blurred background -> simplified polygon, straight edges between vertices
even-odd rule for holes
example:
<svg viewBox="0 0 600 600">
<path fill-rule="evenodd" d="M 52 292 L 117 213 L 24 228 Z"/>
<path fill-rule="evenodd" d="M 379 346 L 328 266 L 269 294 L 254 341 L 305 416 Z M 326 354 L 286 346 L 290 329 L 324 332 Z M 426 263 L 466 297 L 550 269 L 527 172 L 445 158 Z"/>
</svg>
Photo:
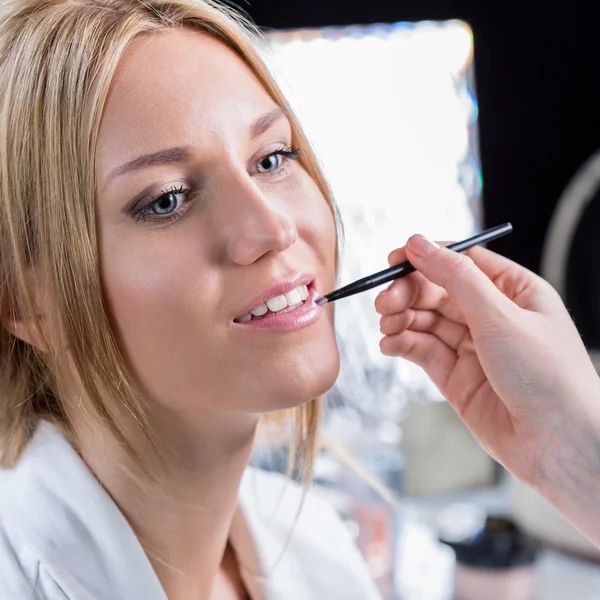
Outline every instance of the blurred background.
<svg viewBox="0 0 600 600">
<path fill-rule="evenodd" d="M 356 2 L 304 0 L 296 3 L 253 0 L 239 5 L 268 35 L 262 50 L 304 124 L 331 183 L 346 227 L 340 285 L 387 266 L 386 255 L 417 230 L 435 239 L 459 240 L 485 227 L 511 221 L 515 232 L 491 247 L 545 277 L 561 292 L 594 359 L 600 369 L 600 141 L 600 48 L 593 9 L 575 1 L 557 11 L 548 5 L 425 0 Z M 316 486 L 336 505 L 359 546 L 386 600 L 497 600 L 583 600 L 600 598 L 600 553 L 533 492 L 511 478 L 482 451 L 421 370 L 404 361 L 380 356 L 378 319 L 372 307 L 375 291 L 340 302 L 336 309 L 336 328 L 343 361 L 340 376 L 330 396 L 325 431 L 336 447 L 322 455 L 317 465 Z M 265 468 L 285 470 L 285 453 L 271 448 L 267 437 L 257 456 Z M 392 494 L 393 502 L 384 499 L 356 472 L 363 468 Z"/>
</svg>

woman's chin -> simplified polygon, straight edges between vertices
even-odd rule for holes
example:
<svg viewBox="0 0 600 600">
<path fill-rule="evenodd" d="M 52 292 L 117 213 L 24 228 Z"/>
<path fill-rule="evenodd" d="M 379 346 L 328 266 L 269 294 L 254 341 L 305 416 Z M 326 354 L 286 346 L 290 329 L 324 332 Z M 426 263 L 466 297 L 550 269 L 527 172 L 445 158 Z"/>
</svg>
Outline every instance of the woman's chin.
<svg viewBox="0 0 600 600">
<path fill-rule="evenodd" d="M 247 388 L 243 409 L 252 412 L 265 413 L 289 409 L 300 406 L 323 395 L 333 387 L 339 373 L 340 361 L 338 348 L 334 345 L 330 352 L 325 356 L 318 357 L 318 360 L 304 361 L 297 360 L 285 369 L 273 369 L 260 380 L 254 380 L 251 390 Z"/>
</svg>

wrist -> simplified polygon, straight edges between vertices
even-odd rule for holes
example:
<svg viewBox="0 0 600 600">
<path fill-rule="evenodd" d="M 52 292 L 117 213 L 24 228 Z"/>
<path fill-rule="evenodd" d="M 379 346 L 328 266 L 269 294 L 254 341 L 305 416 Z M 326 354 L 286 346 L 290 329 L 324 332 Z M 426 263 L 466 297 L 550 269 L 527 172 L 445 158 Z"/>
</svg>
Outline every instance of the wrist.
<svg viewBox="0 0 600 600">
<path fill-rule="evenodd" d="M 540 450 L 540 463 L 530 484 L 594 543 L 600 547 L 600 379 L 593 386 L 589 386 L 586 390 L 578 390 L 577 397 L 572 392 L 570 396 L 561 399 L 562 412 L 560 422 L 555 423 L 552 434 Z"/>
</svg>

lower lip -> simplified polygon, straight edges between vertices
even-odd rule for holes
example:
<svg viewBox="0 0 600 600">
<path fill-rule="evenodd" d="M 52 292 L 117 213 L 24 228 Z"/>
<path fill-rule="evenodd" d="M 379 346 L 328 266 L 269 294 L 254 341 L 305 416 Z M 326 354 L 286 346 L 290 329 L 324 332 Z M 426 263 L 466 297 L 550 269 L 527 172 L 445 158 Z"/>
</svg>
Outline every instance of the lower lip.
<svg viewBox="0 0 600 600">
<path fill-rule="evenodd" d="M 323 307 L 315 304 L 316 293 L 315 289 L 309 290 L 309 296 L 303 303 L 293 310 L 279 314 L 272 314 L 266 317 L 261 318 L 234 324 L 238 327 L 242 327 L 246 329 L 276 331 L 293 331 L 301 329 L 308 326 L 317 321 L 323 311 Z"/>
</svg>

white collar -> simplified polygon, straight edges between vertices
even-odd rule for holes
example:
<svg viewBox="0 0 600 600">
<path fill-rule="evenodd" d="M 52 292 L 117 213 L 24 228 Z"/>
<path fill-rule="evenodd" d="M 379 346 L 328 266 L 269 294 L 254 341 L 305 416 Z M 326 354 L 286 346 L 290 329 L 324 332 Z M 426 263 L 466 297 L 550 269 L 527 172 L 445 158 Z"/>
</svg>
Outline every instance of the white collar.
<svg viewBox="0 0 600 600">
<path fill-rule="evenodd" d="M 147 556 L 129 524 L 117 506 L 58 428 L 44 420 L 39 425 L 16 466 L 11 469 L 0 469 L 0 520 L 5 526 L 18 533 L 68 598 L 103 600 L 168 600 Z M 241 574 L 253 600 L 269 600 L 283 598 L 287 600 L 304 600 L 311 596 L 310 587 L 294 553 L 286 549 L 287 540 L 301 504 L 301 494 L 295 485 L 283 478 L 248 468 L 241 482 L 238 506 L 231 529 L 231 541 L 239 558 Z"/>
<path fill-rule="evenodd" d="M 58 428 L 42 421 L 14 469 L 0 469 L 0 525 L 38 559 L 44 569 L 70 600 L 168 600 L 148 558 L 129 524 L 117 506 Z M 304 502 L 304 489 L 282 476 L 248 467 L 242 479 L 238 496 L 238 508 L 231 527 L 230 539 L 237 552 L 241 574 L 254 600 L 304 600 L 315 597 L 340 598 L 361 600 L 380 598 L 356 548 L 332 508 L 312 493 L 308 493 Z"/>
<path fill-rule="evenodd" d="M 41 422 L 15 468 L 0 471 L 0 518 L 24 539 L 48 572 L 69 598 L 124 600 L 139 598 L 146 600 L 168 600 L 147 557 L 125 517 L 60 431 L 50 423 Z"/>
</svg>

